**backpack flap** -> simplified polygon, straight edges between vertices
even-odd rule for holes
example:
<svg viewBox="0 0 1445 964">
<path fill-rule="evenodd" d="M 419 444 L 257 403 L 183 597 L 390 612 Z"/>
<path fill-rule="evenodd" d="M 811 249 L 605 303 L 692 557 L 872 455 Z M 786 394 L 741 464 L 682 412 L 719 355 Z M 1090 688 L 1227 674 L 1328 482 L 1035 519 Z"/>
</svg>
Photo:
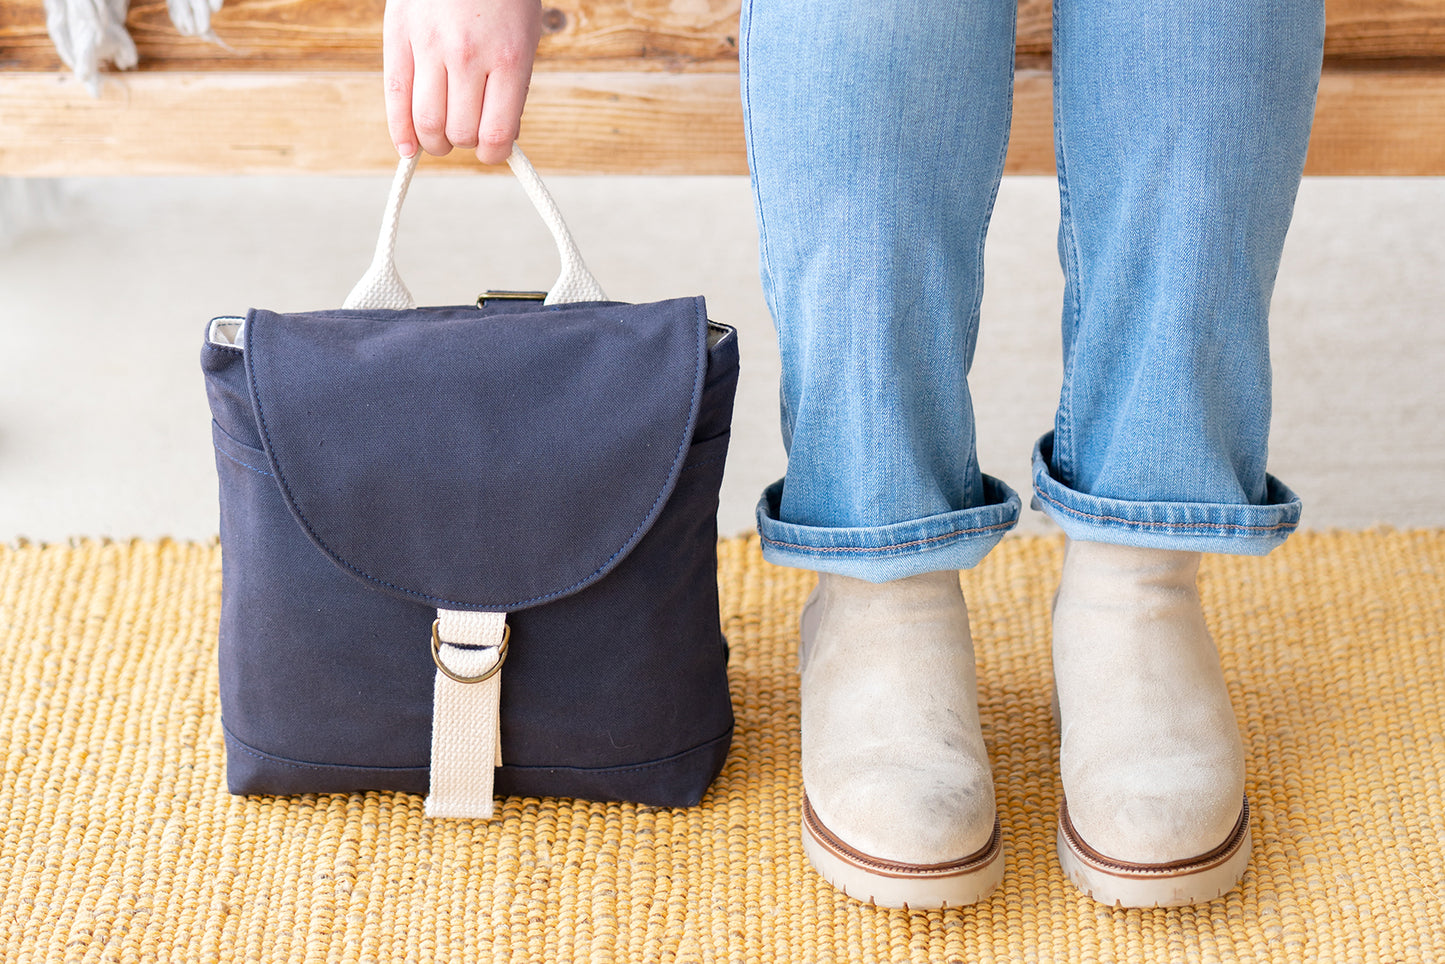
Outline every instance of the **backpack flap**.
<svg viewBox="0 0 1445 964">
<path fill-rule="evenodd" d="M 318 549 L 349 574 L 371 588 L 440 609 L 508 612 L 563 598 L 606 575 L 644 535 L 672 493 L 691 442 L 707 369 L 707 325 L 703 301 L 694 297 L 645 305 L 594 303 L 542 307 L 512 303 L 474 307 L 277 313 L 253 309 L 246 319 L 245 365 L 259 434 L 280 491 L 295 519 Z"/>
</svg>

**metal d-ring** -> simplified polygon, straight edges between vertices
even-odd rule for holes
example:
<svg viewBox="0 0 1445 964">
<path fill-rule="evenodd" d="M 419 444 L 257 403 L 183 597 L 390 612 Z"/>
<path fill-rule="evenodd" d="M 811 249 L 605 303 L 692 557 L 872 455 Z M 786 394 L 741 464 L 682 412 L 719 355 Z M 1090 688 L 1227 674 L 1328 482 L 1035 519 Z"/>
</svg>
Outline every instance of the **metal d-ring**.
<svg viewBox="0 0 1445 964">
<path fill-rule="evenodd" d="M 486 673 L 473 677 L 461 676 L 449 669 L 443 662 L 440 652 L 441 641 L 439 637 L 439 618 L 433 622 L 431 637 L 431 651 L 434 662 L 439 670 L 450 679 L 462 684 L 470 684 L 483 682 L 498 674 L 507 658 L 510 635 L 510 624 L 504 624 L 504 633 L 498 649 L 498 657 L 496 662 Z"/>
</svg>

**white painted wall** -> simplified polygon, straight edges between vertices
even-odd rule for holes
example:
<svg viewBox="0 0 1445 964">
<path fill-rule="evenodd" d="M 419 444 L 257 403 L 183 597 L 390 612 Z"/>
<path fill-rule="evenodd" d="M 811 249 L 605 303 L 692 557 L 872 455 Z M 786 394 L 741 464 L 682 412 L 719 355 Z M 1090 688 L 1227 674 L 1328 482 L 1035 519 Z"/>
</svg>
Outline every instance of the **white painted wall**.
<svg viewBox="0 0 1445 964">
<path fill-rule="evenodd" d="M 288 311 L 335 306 L 370 259 L 386 178 L 295 178 L 90 179 L 67 182 L 53 223 L 0 244 L 0 539 L 56 540 L 76 535 L 207 537 L 216 531 L 215 490 L 207 413 L 197 358 L 206 319 L 255 305 Z M 1309 179 L 1303 185 L 1278 282 L 1274 314 L 1276 398 L 1272 470 L 1303 494 L 1311 527 L 1445 527 L 1445 505 L 1436 493 L 1445 482 L 1445 231 L 1445 178 L 1423 179 Z M 703 293 L 714 318 L 739 327 L 745 365 L 720 521 L 724 534 L 749 528 L 757 491 L 783 470 L 776 421 L 777 358 L 758 280 L 751 199 L 745 178 L 549 178 L 590 265 L 613 297 L 634 301 Z M 1057 194 L 1050 178 L 1007 178 L 1000 192 L 989 243 L 983 325 L 973 379 L 982 465 L 1025 492 L 1030 445 L 1051 421 L 1060 368 L 1057 323 L 1063 283 L 1054 252 Z M 505 178 L 421 176 L 414 187 L 403 222 L 399 263 L 422 303 L 463 303 L 485 287 L 546 287 L 555 275 L 555 255 L 517 186 Z M 1025 513 L 1024 531 L 1048 531 L 1040 515 Z"/>
</svg>

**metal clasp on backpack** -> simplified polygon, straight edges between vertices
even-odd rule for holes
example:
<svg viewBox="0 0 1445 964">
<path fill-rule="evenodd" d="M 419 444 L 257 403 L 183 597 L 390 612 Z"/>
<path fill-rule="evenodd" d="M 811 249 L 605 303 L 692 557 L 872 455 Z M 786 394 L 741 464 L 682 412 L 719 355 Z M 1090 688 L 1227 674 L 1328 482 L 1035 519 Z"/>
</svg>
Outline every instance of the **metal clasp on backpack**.
<svg viewBox="0 0 1445 964">
<path fill-rule="evenodd" d="M 476 307 L 483 308 L 486 301 L 493 300 L 518 301 L 542 301 L 546 299 L 548 292 L 542 291 L 489 290 L 479 295 L 476 301 Z"/>
</svg>

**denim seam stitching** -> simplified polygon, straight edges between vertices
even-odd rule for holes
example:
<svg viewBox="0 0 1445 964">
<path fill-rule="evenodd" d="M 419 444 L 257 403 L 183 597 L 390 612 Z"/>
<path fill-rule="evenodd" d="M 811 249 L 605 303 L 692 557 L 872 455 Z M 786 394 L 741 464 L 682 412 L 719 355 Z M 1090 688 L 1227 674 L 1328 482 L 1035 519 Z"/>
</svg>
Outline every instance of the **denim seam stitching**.
<svg viewBox="0 0 1445 964">
<path fill-rule="evenodd" d="M 1068 506 L 1048 495 L 1040 488 L 1035 486 L 1035 494 L 1052 505 L 1069 514 L 1097 521 L 1122 523 L 1126 525 L 1146 527 L 1166 527 L 1180 529 L 1201 529 L 1234 530 L 1249 532 L 1266 532 L 1297 527 L 1298 522 L 1283 522 L 1268 526 L 1254 526 L 1225 523 L 1150 521 L 1142 520 L 1131 520 L 1113 516 L 1090 513 Z"/>
<path fill-rule="evenodd" d="M 979 329 L 985 271 L 984 252 L 987 235 L 1004 171 L 1010 140 L 1015 97 L 1017 17 L 1016 13 L 1011 19 L 1010 41 L 1008 48 L 1008 87 L 1002 138 L 993 168 L 992 190 L 984 211 L 974 249 L 977 253 L 974 286 L 976 297 L 969 326 L 975 341 Z M 976 444 L 970 446 L 965 478 L 970 482 L 981 475 Z M 971 370 L 974 351 L 970 351 L 969 366 Z M 965 373 L 965 392 L 967 388 L 968 369 Z M 983 487 L 981 477 L 978 486 Z M 973 431 L 976 440 L 976 425 Z M 969 493 L 971 498 L 978 493 Z"/>
<path fill-rule="evenodd" d="M 649 526 L 669 491 L 668 481 L 675 482 L 682 472 L 680 465 L 692 440 L 689 431 L 681 441 L 668 475 L 653 504 L 639 525 L 618 550 L 591 573 L 571 586 L 529 599 L 506 603 L 470 603 L 444 599 L 394 584 L 373 576 L 344 559 L 323 540 L 302 512 L 280 470 L 279 462 L 272 456 L 273 465 L 276 469 L 276 480 L 297 517 L 324 552 L 348 570 L 369 581 L 413 597 L 444 606 L 473 606 L 511 610 L 530 606 L 564 596 L 588 584 L 620 557 L 631 550 L 643 530 Z M 703 390 L 707 358 L 706 341 L 706 320 L 699 299 L 694 299 L 694 313 L 700 320 L 694 382 L 687 420 L 695 430 L 699 396 Z M 248 362 L 248 374 L 263 442 L 270 447 L 271 438 L 264 414 L 254 366 Z M 252 349 L 257 348 L 256 340 L 252 337 Z"/>
<path fill-rule="evenodd" d="M 740 91 L 745 123 L 745 137 L 751 184 L 759 230 L 759 248 L 765 286 L 771 286 L 772 269 L 768 241 L 768 235 L 761 197 L 761 189 L 758 179 L 752 120 L 750 72 L 752 23 L 751 0 L 744 0 L 745 10 L 739 11 L 746 21 L 746 27 L 740 39 L 740 66 L 741 76 Z"/>
<path fill-rule="evenodd" d="M 1072 316 L 1068 318 L 1071 349 L 1077 342 L 1081 315 L 1078 239 L 1069 198 L 1064 124 L 1062 120 L 1062 66 L 1059 57 L 1053 56 L 1051 66 L 1057 177 L 1060 198 L 1061 226 L 1066 229 L 1067 244 L 1062 268 L 1068 282 L 1064 310 Z M 1064 477 L 1071 478 L 1075 475 L 1073 462 L 1072 424 L 1073 366 L 1065 356 L 1058 411 L 1055 420 L 1055 443 L 1051 452 L 1056 467 Z M 1056 4 L 1051 11 L 1051 42 L 1054 52 L 1059 49 L 1059 12 Z"/>
<path fill-rule="evenodd" d="M 901 543 L 897 543 L 873 547 L 816 547 L 784 542 L 765 536 L 760 536 L 761 540 L 769 545 L 818 553 L 841 552 L 865 553 L 907 548 L 950 539 L 965 535 L 975 534 L 1008 529 L 1014 525 L 1013 521 L 991 525 L 957 530 L 942 535 Z"/>
<path fill-rule="evenodd" d="M 274 478 L 273 474 L 258 468 L 240 460 L 231 455 L 218 446 L 212 446 L 217 453 L 234 462 L 263 476 L 270 478 Z"/>
</svg>

